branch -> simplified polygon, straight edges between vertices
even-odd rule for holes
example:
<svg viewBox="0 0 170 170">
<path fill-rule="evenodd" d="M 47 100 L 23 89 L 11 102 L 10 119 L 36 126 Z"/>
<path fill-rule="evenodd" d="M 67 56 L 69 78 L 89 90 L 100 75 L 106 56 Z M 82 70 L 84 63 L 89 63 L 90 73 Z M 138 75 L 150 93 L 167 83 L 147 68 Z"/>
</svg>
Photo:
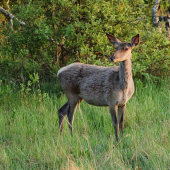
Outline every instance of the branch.
<svg viewBox="0 0 170 170">
<path fill-rule="evenodd" d="M 18 20 L 15 16 L 0 6 L 0 10 L 3 14 L 7 16 L 13 20 L 15 19 L 16 20 L 23 26 L 26 26 L 26 23 Z M 54 42 L 54 39 L 48 37 L 47 39 L 53 42 Z"/>
<path fill-rule="evenodd" d="M 26 26 L 25 22 L 19 21 L 14 15 L 7 11 L 3 8 L 0 6 L 0 11 L 5 15 L 14 20 L 15 18 L 22 26 Z"/>
</svg>

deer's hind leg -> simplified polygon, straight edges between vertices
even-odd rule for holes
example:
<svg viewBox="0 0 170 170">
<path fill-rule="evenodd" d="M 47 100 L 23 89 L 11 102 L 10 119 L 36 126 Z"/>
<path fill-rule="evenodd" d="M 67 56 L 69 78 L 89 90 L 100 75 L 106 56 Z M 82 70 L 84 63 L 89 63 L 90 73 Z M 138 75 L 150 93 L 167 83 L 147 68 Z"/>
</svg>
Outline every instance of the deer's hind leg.
<svg viewBox="0 0 170 170">
<path fill-rule="evenodd" d="M 63 131 L 63 125 L 64 119 L 67 114 L 69 110 L 69 105 L 68 101 L 59 109 L 58 110 L 59 123 L 59 127 L 60 133 Z"/>
<path fill-rule="evenodd" d="M 73 126 L 74 114 L 76 110 L 78 104 L 82 102 L 80 101 L 84 100 L 79 97 L 80 96 L 74 95 L 70 95 L 66 97 L 68 97 L 69 107 L 69 109 L 67 115 L 69 123 L 69 127 L 72 135 L 72 131 L 73 127 L 71 126 Z"/>
</svg>

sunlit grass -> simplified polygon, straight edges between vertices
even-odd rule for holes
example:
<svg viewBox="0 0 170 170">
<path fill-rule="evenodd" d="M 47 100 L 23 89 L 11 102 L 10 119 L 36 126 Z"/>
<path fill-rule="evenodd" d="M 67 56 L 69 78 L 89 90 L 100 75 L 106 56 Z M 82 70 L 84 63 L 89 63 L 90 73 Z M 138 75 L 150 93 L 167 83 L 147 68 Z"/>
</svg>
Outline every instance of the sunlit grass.
<svg viewBox="0 0 170 170">
<path fill-rule="evenodd" d="M 107 107 L 97 107 L 89 105 L 83 101 L 77 109 L 74 120 L 73 129 L 73 138 L 70 134 L 66 118 L 64 124 L 64 130 L 62 135 L 59 135 L 58 120 L 57 110 L 66 102 L 66 98 L 64 94 L 59 98 L 55 97 L 58 95 L 43 95 L 31 93 L 26 94 L 9 89 L 1 88 L 0 99 L 0 169 L 68 169 L 72 170 L 79 169 L 146 169 L 168 169 L 170 164 L 170 113 L 170 93 L 168 81 L 163 81 L 161 85 L 157 86 L 151 83 L 142 84 L 140 81 L 137 81 L 134 96 L 128 101 L 125 113 L 124 134 L 122 139 L 120 139 L 119 143 L 115 143 L 114 131 L 110 114 Z"/>
</svg>

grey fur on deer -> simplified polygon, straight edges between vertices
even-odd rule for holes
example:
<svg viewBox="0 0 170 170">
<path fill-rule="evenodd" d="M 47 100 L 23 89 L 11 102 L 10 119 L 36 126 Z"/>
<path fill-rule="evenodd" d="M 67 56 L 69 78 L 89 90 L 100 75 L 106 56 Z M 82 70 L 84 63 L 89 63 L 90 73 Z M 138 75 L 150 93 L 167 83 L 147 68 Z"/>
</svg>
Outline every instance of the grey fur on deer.
<svg viewBox="0 0 170 170">
<path fill-rule="evenodd" d="M 59 70 L 57 76 L 62 88 L 66 94 L 68 100 L 58 111 L 59 119 L 59 123 L 60 133 L 63 129 L 63 121 L 65 116 L 67 115 L 69 122 L 69 127 L 72 134 L 72 126 L 74 117 L 74 113 L 78 104 L 83 100 L 84 100 L 89 104 L 97 106 L 109 106 L 110 112 L 112 118 L 113 124 L 115 131 L 115 137 L 118 142 L 118 136 L 117 132 L 119 127 L 121 135 L 123 134 L 123 117 L 127 101 L 130 99 L 134 92 L 134 84 L 132 76 L 132 66 L 131 59 L 132 55 L 131 51 L 139 42 L 139 34 L 133 37 L 130 43 L 122 42 L 112 35 L 107 33 L 106 34 L 109 40 L 112 44 L 116 46 L 116 50 L 114 54 L 109 58 L 113 61 L 116 62 L 120 61 L 120 67 L 116 66 L 108 67 L 97 66 L 93 65 L 78 63 L 74 63 L 64 67 Z M 118 106 L 118 121 L 117 119 L 116 110 L 116 106 Z"/>
</svg>

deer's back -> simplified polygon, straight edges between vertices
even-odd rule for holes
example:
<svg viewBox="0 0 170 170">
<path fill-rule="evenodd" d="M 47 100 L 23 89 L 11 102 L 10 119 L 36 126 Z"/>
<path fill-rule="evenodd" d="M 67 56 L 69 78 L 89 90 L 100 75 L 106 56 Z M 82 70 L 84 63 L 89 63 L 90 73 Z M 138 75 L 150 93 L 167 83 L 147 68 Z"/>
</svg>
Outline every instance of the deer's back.
<svg viewBox="0 0 170 170">
<path fill-rule="evenodd" d="M 63 89 L 66 93 L 70 93 L 68 92 L 74 93 L 78 95 L 82 98 L 89 103 L 96 105 L 101 105 L 96 103 L 107 103 L 106 98 L 113 93 L 114 90 L 117 91 L 119 87 L 119 67 L 116 66 L 112 67 L 104 67 L 86 64 L 78 63 L 74 63 L 60 69 L 57 75 L 60 83 Z M 100 99 L 102 101 L 97 101 Z"/>
<path fill-rule="evenodd" d="M 63 88 L 65 88 L 66 85 L 68 89 L 68 85 L 69 83 L 69 87 L 74 86 L 81 86 L 78 88 L 84 88 L 90 86 L 96 88 L 102 85 L 103 89 L 106 86 L 111 85 L 109 86 L 114 86 L 114 82 L 115 83 L 115 87 L 119 80 L 119 67 L 116 66 L 112 67 L 106 67 L 98 66 L 87 64 L 78 63 L 74 63 L 60 69 L 57 74 L 59 82 L 60 82 Z"/>
</svg>

